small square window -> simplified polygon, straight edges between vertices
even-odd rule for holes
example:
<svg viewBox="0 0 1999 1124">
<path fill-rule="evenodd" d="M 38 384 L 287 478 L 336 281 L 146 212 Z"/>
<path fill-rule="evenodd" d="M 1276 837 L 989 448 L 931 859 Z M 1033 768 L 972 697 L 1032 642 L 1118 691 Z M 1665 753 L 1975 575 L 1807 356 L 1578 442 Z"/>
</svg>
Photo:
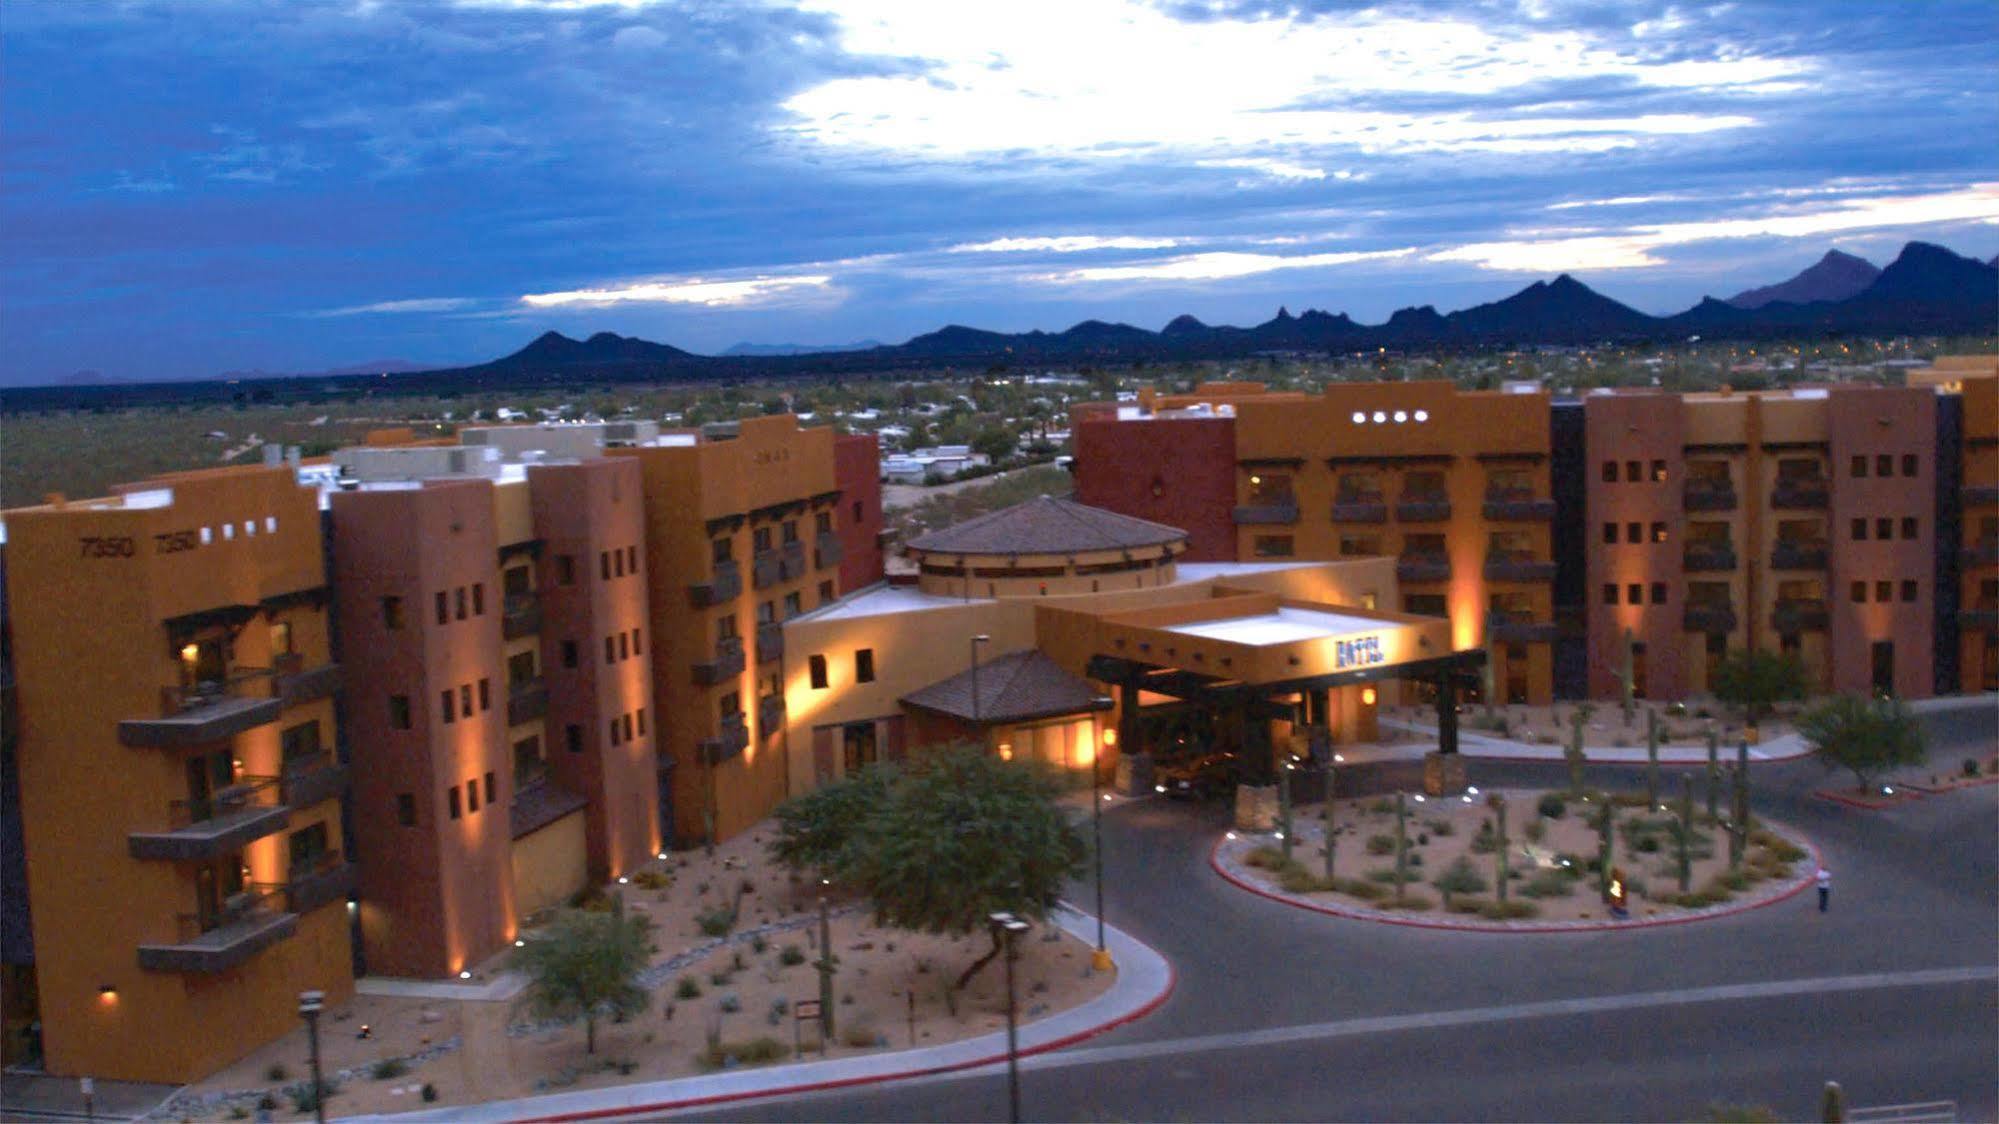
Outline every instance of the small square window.
<svg viewBox="0 0 1999 1124">
<path fill-rule="evenodd" d="M 1878 541 L 1886 541 L 1893 538 L 1893 519 L 1881 516 L 1874 521 L 1874 538 Z"/>
<path fill-rule="evenodd" d="M 1906 477 L 1913 477 L 1918 475 L 1919 460 L 1915 454 L 1904 454 L 1901 459 L 1902 474 Z"/>
<path fill-rule="evenodd" d="M 572 754 L 580 754 L 583 749 L 582 728 L 576 724 L 568 724 L 565 728 L 565 743 L 567 751 Z"/>
<path fill-rule="evenodd" d="M 1918 588 L 1918 582 L 1912 579 L 1903 579 L 1900 584 L 1900 600 L 1904 602 L 1913 602 L 1917 600 Z"/>
<path fill-rule="evenodd" d="M 484 610 L 483 583 L 474 583 L 472 587 L 472 611 L 474 616 L 483 616 Z"/>
<path fill-rule="evenodd" d="M 1894 458 L 1891 454 L 1879 454 L 1875 457 L 1874 466 L 1874 474 L 1878 477 L 1888 477 L 1893 474 Z"/>
<path fill-rule="evenodd" d="M 1852 581 L 1850 587 L 1850 598 L 1853 603 L 1866 603 L 1867 583 L 1863 581 Z"/>
<path fill-rule="evenodd" d="M 1868 474 L 1867 468 L 1868 464 L 1867 457 L 1863 454 L 1857 454 L 1852 457 L 1850 469 L 1850 475 L 1855 478 L 1865 478 Z"/>
<path fill-rule="evenodd" d="M 1656 605 L 1666 603 L 1668 592 L 1666 583 L 1654 581 L 1651 585 L 1651 602 Z"/>
<path fill-rule="evenodd" d="M 819 604 L 824 605 L 836 600 L 835 585 L 831 580 L 819 582 L 818 589 Z"/>
<path fill-rule="evenodd" d="M 1641 583 L 1630 583 L 1626 591 L 1628 604 L 1635 605 L 1643 605 L 1644 587 Z"/>
<path fill-rule="evenodd" d="M 577 667 L 578 659 L 578 650 L 576 642 L 572 639 L 564 639 L 561 643 L 560 657 L 562 665 L 565 669 L 573 669 Z"/>
<path fill-rule="evenodd" d="M 867 683 L 875 680 L 874 653 L 870 647 L 856 650 L 855 657 L 855 673 L 857 682 Z"/>
<path fill-rule="evenodd" d="M 1650 538 L 1652 543 L 1664 543 L 1668 541 L 1667 523 L 1662 522 L 1653 522 L 1650 527 Z"/>
<path fill-rule="evenodd" d="M 1618 528 L 1616 523 L 1611 522 L 1603 523 L 1603 528 L 1602 539 L 1605 544 L 1615 544 L 1618 540 Z"/>
<path fill-rule="evenodd" d="M 1602 467 L 1602 482 L 1607 483 L 1616 483 L 1618 479 L 1618 466 L 1616 461 L 1604 461 Z"/>
<path fill-rule="evenodd" d="M 456 820 L 461 818 L 461 801 L 460 790 L 458 786 L 453 786 L 448 790 L 447 799 L 449 819 Z"/>
<path fill-rule="evenodd" d="M 386 596 L 381 599 L 382 616 L 384 628 L 388 630 L 400 630 L 403 626 L 403 610 L 402 599 L 397 596 Z"/>
<path fill-rule="evenodd" d="M 1634 483 L 1642 480 L 1641 462 L 1634 460 L 1625 462 L 1625 481 Z"/>
<path fill-rule="evenodd" d="M 440 690 L 440 708 L 442 720 L 446 725 L 455 721 L 454 696 L 453 690 L 449 688 Z"/>
<path fill-rule="evenodd" d="M 1603 601 L 1604 605 L 1618 605 L 1619 586 L 1615 583 L 1605 583 L 1602 588 Z"/>
<path fill-rule="evenodd" d="M 1874 583 L 1874 600 L 1878 603 L 1885 603 L 1893 600 L 1893 591 L 1892 582 L 1885 580 L 1879 580 Z"/>
<path fill-rule="evenodd" d="M 402 694 L 396 694 L 388 697 L 390 728 L 407 730 L 411 728 L 411 710 L 409 696 Z"/>
<path fill-rule="evenodd" d="M 1867 541 L 1867 521 L 1863 518 L 1855 518 L 1851 520 L 1850 536 L 1853 541 Z"/>
<path fill-rule="evenodd" d="M 1901 538 L 1905 540 L 1912 540 L 1918 538 L 1918 520 L 1914 517 L 1902 517 L 1900 521 Z"/>
<path fill-rule="evenodd" d="M 416 804 L 413 793 L 399 793 L 396 797 L 396 811 L 398 823 L 402 826 L 416 826 Z"/>
<path fill-rule="evenodd" d="M 557 583 L 565 586 L 575 584 L 575 561 L 573 556 L 565 554 L 555 556 L 555 566 Z"/>
<path fill-rule="evenodd" d="M 1656 483 L 1666 482 L 1668 478 L 1667 466 L 1665 460 L 1652 460 L 1650 467 L 1651 480 Z"/>
<path fill-rule="evenodd" d="M 1643 535 L 1643 527 L 1641 523 L 1629 521 L 1626 525 L 1626 542 L 1633 544 L 1641 542 Z"/>
<path fill-rule="evenodd" d="M 826 689 L 828 685 L 827 664 L 824 655 L 811 655 L 809 659 L 809 679 L 812 689 Z"/>
</svg>

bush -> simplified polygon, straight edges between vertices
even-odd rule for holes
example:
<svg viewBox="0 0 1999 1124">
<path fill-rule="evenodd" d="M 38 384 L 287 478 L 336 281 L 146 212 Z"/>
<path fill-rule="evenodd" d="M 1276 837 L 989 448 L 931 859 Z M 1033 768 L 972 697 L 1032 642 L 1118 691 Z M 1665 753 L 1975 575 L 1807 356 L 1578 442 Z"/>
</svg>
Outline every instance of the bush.
<svg viewBox="0 0 1999 1124">
<path fill-rule="evenodd" d="M 1389 892 L 1384 886 L 1362 879 L 1343 879 L 1337 881 L 1334 888 L 1340 892 L 1359 899 L 1370 902 L 1378 901 L 1388 896 Z"/>
<path fill-rule="evenodd" d="M 1548 793 L 1541 796 L 1537 804 L 1537 812 L 1539 816 L 1551 819 L 1560 819 L 1566 814 L 1566 802 L 1561 795 L 1554 793 Z"/>
<path fill-rule="evenodd" d="M 752 936 L 751 943 L 751 949 L 754 954 L 762 954 L 768 950 L 768 939 L 761 933 L 757 933 Z"/>
<path fill-rule="evenodd" d="M 286 1081 L 289 1076 L 287 1067 L 281 1063 L 272 1063 L 265 1072 L 266 1079 L 274 1083 Z"/>
<path fill-rule="evenodd" d="M 1391 854 L 1396 850 L 1396 840 L 1393 835 L 1385 833 L 1378 833 L 1370 836 L 1366 842 L 1365 847 L 1368 854 L 1377 856 Z"/>
<path fill-rule="evenodd" d="M 431 1083 L 427 1082 L 422 1085 L 420 1093 L 422 1101 L 426 1103 L 430 1103 L 435 1102 L 438 1098 L 438 1093 L 436 1087 Z"/>
<path fill-rule="evenodd" d="M 1500 845 L 1496 831 L 1490 821 L 1484 821 L 1479 830 L 1472 840 L 1469 848 L 1472 853 L 1482 855 L 1491 854 L 1499 850 Z"/>
<path fill-rule="evenodd" d="M 1431 833 L 1439 837 L 1449 837 L 1454 835 L 1455 827 L 1453 823 L 1447 819 L 1432 820 L 1428 825 Z"/>
<path fill-rule="evenodd" d="M 1396 869 L 1390 867 L 1373 869 L 1364 876 L 1369 882 L 1392 885 L 1397 882 L 1398 877 Z M 1419 875 L 1411 871 L 1401 874 L 1400 879 L 1403 884 L 1417 883 L 1421 880 Z"/>
<path fill-rule="evenodd" d="M 1251 850 L 1243 859 L 1244 864 L 1253 868 L 1276 870 L 1286 861 L 1280 848 L 1268 845 L 1263 845 Z"/>
<path fill-rule="evenodd" d="M 718 908 L 698 914 L 696 920 L 698 927 L 703 934 L 712 937 L 724 937 L 733 930 L 736 922 L 736 915 L 733 909 L 726 908 Z"/>
<path fill-rule="evenodd" d="M 1658 852 L 1661 847 L 1660 839 L 1655 835 L 1647 833 L 1639 836 L 1634 843 L 1635 850 L 1649 854 Z"/>
<path fill-rule="evenodd" d="M 784 966 L 794 966 L 805 963 L 807 957 L 803 949 L 794 944 L 788 944 L 781 949 L 779 955 L 779 963 Z"/>
<path fill-rule="evenodd" d="M 1524 835 L 1527 841 L 1533 843 L 1541 843 L 1546 836 L 1546 825 L 1541 819 L 1537 818 L 1528 823 L 1524 829 Z"/>
<path fill-rule="evenodd" d="M 847 1046 L 853 1048 L 872 1048 L 879 1044 L 881 1035 L 873 1026 L 863 1021 L 850 1023 L 840 1032 L 840 1040 Z"/>
<path fill-rule="evenodd" d="M 1518 889 L 1520 893 L 1529 898 L 1561 898 L 1573 896 L 1577 881 L 1567 874 L 1557 870 L 1544 870 L 1533 875 Z"/>
<path fill-rule="evenodd" d="M 370 1066 L 369 1075 L 374 1080 L 388 1080 L 406 1075 L 409 1071 L 409 1067 L 405 1059 L 392 1057 L 378 1060 Z"/>
<path fill-rule="evenodd" d="M 763 1036 L 740 1042 L 714 1042 L 697 1056 L 697 1063 L 705 1072 L 722 1069 L 732 1062 L 741 1065 L 761 1065 L 783 1060 L 787 1056 L 788 1048 L 775 1037 Z"/>
<path fill-rule="evenodd" d="M 723 995 L 718 1003 L 718 1010 L 726 1014 L 732 1014 L 741 1012 L 741 1001 L 739 996 L 733 993 Z"/>
<path fill-rule="evenodd" d="M 1286 864 L 1277 871 L 1278 882 L 1281 888 L 1290 893 L 1306 893 L 1315 892 L 1327 888 L 1322 879 L 1295 860 Z"/>
<path fill-rule="evenodd" d="M 1963 760 L 1962 767 L 1963 775 L 1967 778 L 1977 778 L 1980 774 L 1980 765 L 1976 758 L 1967 757 Z"/>
<path fill-rule="evenodd" d="M 675 995 L 677 999 L 686 1000 L 697 998 L 702 994 L 702 990 L 696 979 L 691 976 L 682 976 L 676 986 Z"/>
<path fill-rule="evenodd" d="M 1461 897 L 1450 902 L 1447 907 L 1448 911 L 1453 914 L 1468 915 L 1478 915 L 1486 903 L 1481 899 L 1470 897 Z"/>
<path fill-rule="evenodd" d="M 1540 907 L 1533 902 L 1527 901 L 1510 900 L 1503 902 L 1486 902 L 1479 905 L 1478 913 L 1487 920 L 1506 920 L 1532 918 L 1539 915 Z"/>
<path fill-rule="evenodd" d="M 671 878 L 663 873 L 645 869 L 632 877 L 632 883 L 646 890 L 662 890 L 668 888 L 671 883 Z"/>
<path fill-rule="evenodd" d="M 709 978 L 711 985 L 717 987 L 725 987 L 732 981 L 733 973 L 725 970 L 710 973 Z"/>
<path fill-rule="evenodd" d="M 1716 875 L 1714 883 L 1731 891 L 1738 892 L 1747 889 L 1751 881 L 1744 871 L 1738 870 L 1729 870 Z"/>
<path fill-rule="evenodd" d="M 1394 802 L 1385 798 L 1378 798 L 1368 805 L 1368 811 L 1373 814 L 1382 815 L 1390 815 L 1394 813 L 1395 807 Z"/>
<path fill-rule="evenodd" d="M 611 908 L 611 899 L 600 886 L 589 886 L 579 891 L 568 900 L 572 907 L 594 912 L 608 912 Z"/>
<path fill-rule="evenodd" d="M 768 1023 L 773 1026 L 780 1026 L 784 1017 L 789 1012 L 789 1001 L 781 996 L 772 1000 L 767 1017 Z"/>
<path fill-rule="evenodd" d="M 1431 885 L 1440 890 L 1448 907 L 1453 895 L 1478 893 L 1486 890 L 1489 884 L 1484 876 L 1472 866 L 1469 859 L 1462 856 L 1432 879 Z"/>
<path fill-rule="evenodd" d="M 338 1082 L 331 1080 L 322 1080 L 315 1085 L 312 1081 L 302 1081 L 287 1087 L 285 1091 L 292 1103 L 295 1111 L 301 1114 L 313 1113 L 324 1101 L 332 1098 L 339 1090 Z"/>
<path fill-rule="evenodd" d="M 270 1093 L 262 1094 L 256 1103 L 256 1108 L 264 1112 L 275 1112 L 278 1107 L 278 1102 Z"/>
</svg>

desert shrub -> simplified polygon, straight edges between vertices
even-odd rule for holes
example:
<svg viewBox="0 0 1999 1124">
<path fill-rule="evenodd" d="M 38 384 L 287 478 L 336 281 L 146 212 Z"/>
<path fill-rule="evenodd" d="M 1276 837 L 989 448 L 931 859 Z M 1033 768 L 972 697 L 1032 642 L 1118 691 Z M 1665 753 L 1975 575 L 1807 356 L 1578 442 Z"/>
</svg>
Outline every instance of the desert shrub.
<svg viewBox="0 0 1999 1124">
<path fill-rule="evenodd" d="M 805 963 L 806 955 L 803 949 L 794 944 L 788 944 L 781 949 L 779 955 L 779 963 L 784 966 L 794 966 Z"/>
<path fill-rule="evenodd" d="M 422 1085 L 420 1093 L 422 1101 L 426 1103 L 434 1103 L 438 1098 L 438 1093 L 436 1087 L 431 1083 L 427 1082 Z"/>
<path fill-rule="evenodd" d="M 409 1066 L 404 1059 L 392 1057 L 378 1060 L 370 1066 L 369 1075 L 374 1080 L 388 1080 L 406 1075 L 409 1071 Z"/>
<path fill-rule="evenodd" d="M 691 976 L 683 976 L 678 981 L 675 992 L 676 998 L 683 1000 L 697 998 L 702 994 L 702 990 L 697 980 Z"/>
<path fill-rule="evenodd" d="M 287 1067 L 281 1063 L 272 1063 L 265 1072 L 266 1079 L 272 1082 L 282 1082 L 288 1079 L 289 1073 Z"/>
<path fill-rule="evenodd" d="M 727 1014 L 739 1013 L 741 1009 L 741 1001 L 739 996 L 734 993 L 730 993 L 722 996 L 718 1003 L 718 1010 Z"/>
<path fill-rule="evenodd" d="M 1625 808 L 1649 808 L 1653 805 L 1644 793 L 1617 793 L 1608 797 L 1616 807 Z"/>
<path fill-rule="evenodd" d="M 842 1029 L 839 1037 L 843 1044 L 853 1048 L 871 1048 L 879 1044 L 881 1033 L 866 1021 L 851 1022 Z"/>
<path fill-rule="evenodd" d="M 1537 804 L 1537 814 L 1548 819 L 1560 819 L 1566 814 L 1566 802 L 1561 795 L 1554 793 L 1548 793 L 1541 796 Z"/>
<path fill-rule="evenodd" d="M 1396 841 L 1394 836 L 1386 833 L 1377 833 L 1370 836 L 1366 842 L 1365 849 L 1369 855 L 1385 855 L 1393 853 L 1396 847 Z"/>
<path fill-rule="evenodd" d="M 1291 893 L 1311 893 L 1326 888 L 1324 881 L 1296 860 L 1286 864 L 1277 871 L 1278 882 L 1282 889 Z"/>
<path fill-rule="evenodd" d="M 709 979 L 711 985 L 717 987 L 727 986 L 733 980 L 733 973 L 725 970 L 710 972 Z"/>
<path fill-rule="evenodd" d="M 1384 797 L 1376 799 L 1368 805 L 1368 811 L 1373 814 L 1380 815 L 1392 815 L 1395 809 L 1394 802 Z"/>
<path fill-rule="evenodd" d="M 1478 911 L 1481 916 L 1489 920 L 1506 920 L 1532 918 L 1539 915 L 1540 908 L 1536 903 L 1529 901 L 1510 900 L 1503 902 L 1485 902 L 1480 905 Z"/>
<path fill-rule="evenodd" d="M 248 1119 L 251 1111 L 239 1104 L 232 1104 L 229 1109 L 228 1118 L 234 1120 Z"/>
<path fill-rule="evenodd" d="M 772 1000 L 767 1016 L 767 1022 L 773 1026 L 780 1026 L 785 1015 L 789 1013 L 789 1001 L 781 996 Z"/>
<path fill-rule="evenodd" d="M 1430 841 L 1430 835 L 1426 832 L 1422 832 L 1417 835 L 1416 844 L 1420 846 L 1427 845 Z"/>
<path fill-rule="evenodd" d="M 1963 760 L 1962 767 L 1963 775 L 1967 778 L 1977 778 L 1980 774 L 1980 764 L 1976 758 L 1967 757 Z"/>
<path fill-rule="evenodd" d="M 1408 854 L 1406 862 L 1409 866 L 1414 867 L 1423 865 L 1424 859 L 1422 853 L 1411 850 Z"/>
<path fill-rule="evenodd" d="M 1658 852 L 1661 847 L 1660 839 L 1655 835 L 1649 833 L 1638 836 L 1633 845 L 1636 851 L 1649 854 Z"/>
<path fill-rule="evenodd" d="M 1245 865 L 1255 868 L 1276 870 L 1286 861 L 1280 848 L 1264 845 L 1251 850 L 1243 859 Z"/>
<path fill-rule="evenodd" d="M 1481 822 L 1480 828 L 1471 841 L 1470 847 L 1471 853 L 1483 855 L 1495 853 L 1500 847 L 1499 838 L 1491 820 Z"/>
<path fill-rule="evenodd" d="M 702 934 L 712 937 L 723 937 L 733 930 L 737 919 L 734 910 L 727 908 L 718 908 L 697 914 L 696 923 Z"/>
<path fill-rule="evenodd" d="M 752 952 L 759 955 L 767 951 L 769 942 L 765 936 L 761 933 L 757 933 L 752 936 L 751 943 Z"/>
<path fill-rule="evenodd" d="M 1739 892 L 1747 888 L 1750 883 L 1748 876 L 1742 870 L 1727 870 L 1715 876 L 1714 882 L 1731 891 Z"/>
<path fill-rule="evenodd" d="M 277 1110 L 278 1104 L 276 1098 L 269 1093 L 262 1094 L 256 1103 L 256 1108 L 264 1112 L 273 1112 Z"/>
<path fill-rule="evenodd" d="M 632 883 L 646 890 L 662 890 L 668 888 L 671 884 L 671 878 L 660 871 L 645 870 L 640 872 L 632 877 Z"/>
<path fill-rule="evenodd" d="M 1528 823 L 1524 829 L 1524 835 L 1527 841 L 1533 843 L 1541 843 L 1546 836 L 1546 825 L 1541 819 L 1537 818 Z"/>
<path fill-rule="evenodd" d="M 1449 819 L 1438 819 L 1432 821 L 1428 824 L 1431 833 L 1439 837 L 1449 837 L 1455 834 L 1455 826 Z"/>
<path fill-rule="evenodd" d="M 611 899 L 600 886 L 589 886 L 579 891 L 570 898 L 569 903 L 572 907 L 594 912 L 608 912 L 611 908 Z"/>
<path fill-rule="evenodd" d="M 1391 885 L 1397 882 L 1398 874 L 1393 867 L 1385 867 L 1368 871 L 1365 877 L 1371 882 Z M 1399 878 L 1404 885 L 1420 881 L 1420 876 L 1412 871 L 1402 873 Z"/>
<path fill-rule="evenodd" d="M 1523 895 L 1530 898 L 1556 898 L 1573 896 L 1577 880 L 1557 870 L 1545 870 L 1532 875 L 1518 891 Z"/>
<path fill-rule="evenodd" d="M 1461 856 L 1432 879 L 1431 885 L 1440 891 L 1448 908 L 1453 895 L 1478 893 L 1486 890 L 1489 886 L 1487 879 L 1470 863 L 1469 859 Z"/>
<path fill-rule="evenodd" d="M 713 1042 L 697 1058 L 697 1062 L 705 1072 L 726 1068 L 731 1063 L 742 1065 L 761 1065 L 783 1060 L 789 1051 L 786 1045 L 774 1037 L 763 1036 L 740 1042 Z"/>
<path fill-rule="evenodd" d="M 1343 879 L 1338 881 L 1335 888 L 1340 892 L 1365 901 L 1378 901 L 1388 896 L 1389 892 L 1386 887 L 1363 879 Z"/>
<path fill-rule="evenodd" d="M 339 1087 L 338 1082 L 328 1079 L 316 1083 L 309 1081 L 302 1081 L 287 1087 L 285 1093 L 292 1102 L 295 1111 L 301 1114 L 313 1113 L 322 1103 L 338 1093 Z"/>
</svg>

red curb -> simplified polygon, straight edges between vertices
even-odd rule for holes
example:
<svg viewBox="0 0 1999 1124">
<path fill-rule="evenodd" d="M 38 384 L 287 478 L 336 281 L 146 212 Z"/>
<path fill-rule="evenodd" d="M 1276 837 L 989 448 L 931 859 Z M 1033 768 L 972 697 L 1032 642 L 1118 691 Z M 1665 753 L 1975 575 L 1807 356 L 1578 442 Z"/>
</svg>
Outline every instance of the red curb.
<svg viewBox="0 0 1999 1124">
<path fill-rule="evenodd" d="M 1666 918 L 1605 922 L 1541 923 L 1506 927 L 1431 920 L 1367 913 L 1305 901 L 1265 889 L 1230 873 L 1219 862 L 1219 851 L 1223 840 L 1218 839 L 1210 850 L 1210 867 L 1225 880 L 1254 895 L 1295 908 L 1358 921 L 1455 932 L 1540 935 L 1632 930 L 1668 926 L 1728 917 L 1788 900 L 1811 886 L 1814 879 L 1808 875 L 1791 888 L 1769 898 L 1710 911 Z M 1811 840 L 1803 839 L 1815 869 L 1823 866 L 1822 855 Z"/>
<path fill-rule="evenodd" d="M 1959 782 L 1946 786 L 1932 786 L 1912 784 L 1905 784 L 1901 786 L 1927 795 L 1940 795 L 1964 789 L 1975 788 L 1999 783 L 1999 774 Z"/>
<path fill-rule="evenodd" d="M 1884 798 L 1859 797 L 1834 790 L 1814 790 L 1813 795 L 1827 801 L 1864 810 L 1879 810 L 1921 799 L 1929 791 L 1903 784 L 1895 795 Z"/>
<path fill-rule="evenodd" d="M 967 1061 L 900 1072 L 828 1080 L 775 1088 L 715 1094 L 706 1096 L 541 1116 L 517 1117 L 511 1124 L 557 1124 L 677 1110 L 764 1098 L 791 1096 L 963 1071 L 1006 1061 L 1004 1052 Z M 1177 986 L 1177 974 L 1168 961 L 1166 985 L 1158 994 L 1139 1007 L 1102 1024 L 1051 1041 L 1017 1051 L 1016 1057 L 1029 1057 L 1062 1049 L 1146 1017 L 1165 1003 Z"/>
<path fill-rule="evenodd" d="M 1460 755 L 1471 761 L 1491 761 L 1509 763 L 1565 763 L 1562 758 L 1533 755 L 1487 753 L 1460 749 Z M 1796 753 L 1779 756 L 1750 757 L 1750 765 L 1783 763 L 1810 756 L 1812 751 L 1805 749 Z M 1590 759 L 1586 762 L 1589 766 L 1644 767 L 1649 763 L 1640 759 L 1635 761 Z M 1661 758 L 1660 768 L 1705 768 L 1705 758 L 1683 761 L 1672 761 Z M 1722 754 L 1721 760 L 1724 765 L 1734 762 L 1734 755 L 1731 751 Z"/>
</svg>

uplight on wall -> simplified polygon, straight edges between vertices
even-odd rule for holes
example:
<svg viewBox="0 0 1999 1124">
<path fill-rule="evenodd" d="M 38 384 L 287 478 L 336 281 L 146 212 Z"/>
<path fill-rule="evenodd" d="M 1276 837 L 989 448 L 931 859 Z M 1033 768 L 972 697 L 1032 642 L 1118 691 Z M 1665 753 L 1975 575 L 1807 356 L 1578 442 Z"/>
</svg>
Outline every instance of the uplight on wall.
<svg viewBox="0 0 1999 1124">
<path fill-rule="evenodd" d="M 1362 688 L 1360 695 L 1361 701 L 1364 706 L 1375 706 L 1377 699 L 1377 693 L 1375 688 L 1371 686 L 1367 686 Z"/>
<path fill-rule="evenodd" d="M 116 1003 L 118 996 L 116 985 L 107 983 L 99 985 L 99 996 L 100 1002 L 107 1005 Z"/>
</svg>

